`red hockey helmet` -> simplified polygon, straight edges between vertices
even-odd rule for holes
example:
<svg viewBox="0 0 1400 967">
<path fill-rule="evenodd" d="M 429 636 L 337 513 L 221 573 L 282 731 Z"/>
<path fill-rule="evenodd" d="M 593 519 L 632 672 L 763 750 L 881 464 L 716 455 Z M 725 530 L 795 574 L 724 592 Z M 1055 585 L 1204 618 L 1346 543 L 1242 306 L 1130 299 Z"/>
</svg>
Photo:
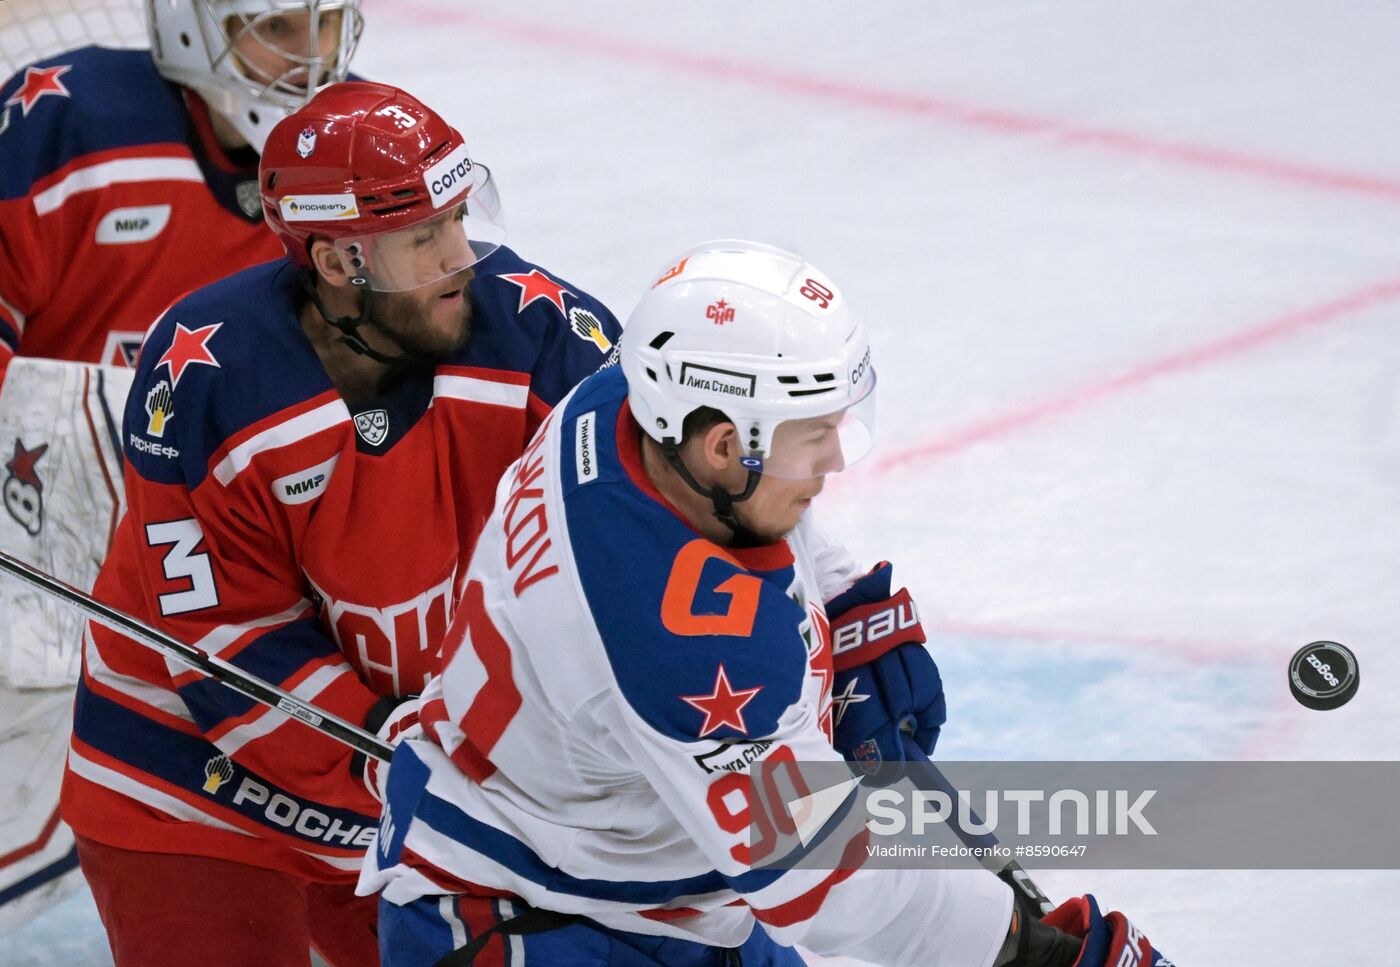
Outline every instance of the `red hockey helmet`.
<svg viewBox="0 0 1400 967">
<path fill-rule="evenodd" d="M 499 200 L 488 168 L 471 160 L 461 134 L 441 117 L 408 93 L 390 86 L 358 81 L 332 85 L 272 128 L 262 155 L 259 176 L 264 215 L 294 263 L 310 268 L 309 243 L 318 236 L 332 242 L 354 284 L 381 291 L 401 291 L 436 282 L 471 265 L 499 247 L 505 236 Z"/>
</svg>

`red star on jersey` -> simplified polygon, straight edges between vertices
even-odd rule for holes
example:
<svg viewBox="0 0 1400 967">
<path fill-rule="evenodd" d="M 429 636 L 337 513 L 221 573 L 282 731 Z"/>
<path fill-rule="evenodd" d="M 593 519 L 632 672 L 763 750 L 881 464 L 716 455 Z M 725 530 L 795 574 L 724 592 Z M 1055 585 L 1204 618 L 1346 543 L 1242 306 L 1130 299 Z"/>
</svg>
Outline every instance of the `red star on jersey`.
<svg viewBox="0 0 1400 967">
<path fill-rule="evenodd" d="M 69 91 L 60 80 L 61 76 L 71 70 L 70 64 L 49 68 L 27 67 L 22 84 L 13 96 L 5 102 L 6 106 L 20 103 L 24 116 L 28 115 L 36 102 L 46 94 L 67 97 L 71 96 Z"/>
<path fill-rule="evenodd" d="M 19 438 L 15 438 L 15 455 L 4 465 L 12 477 L 37 489 L 42 489 L 42 484 L 36 472 L 35 465 L 48 449 L 48 444 L 43 444 L 31 450 L 26 449 Z"/>
<path fill-rule="evenodd" d="M 192 331 L 177 323 L 175 335 L 171 345 L 156 363 L 155 368 L 167 363 L 171 374 L 172 388 L 176 385 L 187 366 L 193 364 L 201 364 L 219 367 L 219 364 L 207 347 L 207 343 L 223 324 L 218 323 Z"/>
<path fill-rule="evenodd" d="M 499 277 L 521 287 L 521 292 L 518 309 L 521 314 L 535 299 L 544 299 L 554 304 L 561 314 L 567 314 L 563 302 L 563 292 L 573 292 L 551 279 L 538 269 L 533 269 L 527 274 L 507 274 Z"/>
<path fill-rule="evenodd" d="M 737 690 L 732 689 L 722 662 L 718 668 L 713 692 L 709 695 L 681 696 L 680 699 L 706 715 L 698 737 L 703 738 L 723 726 L 728 725 L 745 734 L 747 729 L 742 712 L 743 708 L 756 696 L 763 686 Z"/>
</svg>

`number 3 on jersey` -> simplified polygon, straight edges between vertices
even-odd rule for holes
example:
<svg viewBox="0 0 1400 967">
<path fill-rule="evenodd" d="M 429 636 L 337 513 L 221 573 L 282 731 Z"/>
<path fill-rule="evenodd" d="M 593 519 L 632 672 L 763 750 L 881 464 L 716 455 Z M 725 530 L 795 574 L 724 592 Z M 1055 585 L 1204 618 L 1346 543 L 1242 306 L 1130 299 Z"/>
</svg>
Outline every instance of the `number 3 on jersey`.
<svg viewBox="0 0 1400 967">
<path fill-rule="evenodd" d="M 219 601 L 208 553 L 194 550 L 205 540 L 198 522 L 193 517 L 145 525 L 148 544 L 152 547 L 170 546 L 162 561 L 162 570 L 167 581 L 187 584 L 183 589 L 157 595 L 162 615 L 169 616 L 191 612 L 218 605 Z"/>
</svg>

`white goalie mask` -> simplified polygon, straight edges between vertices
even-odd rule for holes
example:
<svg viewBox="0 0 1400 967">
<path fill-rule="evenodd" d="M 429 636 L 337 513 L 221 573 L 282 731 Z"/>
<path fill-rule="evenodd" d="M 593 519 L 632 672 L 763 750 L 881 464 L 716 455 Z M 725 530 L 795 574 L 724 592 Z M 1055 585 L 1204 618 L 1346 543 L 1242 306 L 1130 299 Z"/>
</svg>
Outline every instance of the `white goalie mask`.
<svg viewBox="0 0 1400 967">
<path fill-rule="evenodd" d="M 640 301 L 626 325 L 620 351 L 634 417 L 648 435 L 663 445 L 679 443 L 685 417 L 702 406 L 719 410 L 737 426 L 745 454 L 741 461 L 751 471 L 792 479 L 815 477 L 844 469 L 870 452 L 874 437 L 875 376 L 865 329 L 833 282 L 801 256 L 759 243 L 739 240 L 706 242 L 676 257 Z"/>
<path fill-rule="evenodd" d="M 213 111 L 224 116 L 259 154 L 271 129 L 284 117 L 307 103 L 320 89 L 345 79 L 363 26 L 358 0 L 147 0 L 152 56 L 163 77 L 197 91 Z"/>
</svg>

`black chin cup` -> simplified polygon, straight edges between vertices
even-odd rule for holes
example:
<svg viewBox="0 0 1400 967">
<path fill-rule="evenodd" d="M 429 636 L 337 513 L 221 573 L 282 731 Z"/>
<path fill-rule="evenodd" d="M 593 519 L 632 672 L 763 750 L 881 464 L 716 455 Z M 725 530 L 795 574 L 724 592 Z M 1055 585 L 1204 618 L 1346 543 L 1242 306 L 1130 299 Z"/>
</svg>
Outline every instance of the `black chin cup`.
<svg viewBox="0 0 1400 967">
<path fill-rule="evenodd" d="M 734 532 L 733 546 L 742 547 L 760 546 L 768 542 L 750 530 L 737 520 L 734 511 L 734 504 L 747 500 L 754 492 L 761 478 L 761 472 L 748 468 L 745 487 L 740 493 L 731 493 L 718 486 L 706 488 L 697 481 L 681 459 L 679 445 L 673 437 L 667 437 L 661 444 L 663 454 L 670 465 L 693 491 L 711 501 L 715 517 L 723 524 Z"/>
</svg>

